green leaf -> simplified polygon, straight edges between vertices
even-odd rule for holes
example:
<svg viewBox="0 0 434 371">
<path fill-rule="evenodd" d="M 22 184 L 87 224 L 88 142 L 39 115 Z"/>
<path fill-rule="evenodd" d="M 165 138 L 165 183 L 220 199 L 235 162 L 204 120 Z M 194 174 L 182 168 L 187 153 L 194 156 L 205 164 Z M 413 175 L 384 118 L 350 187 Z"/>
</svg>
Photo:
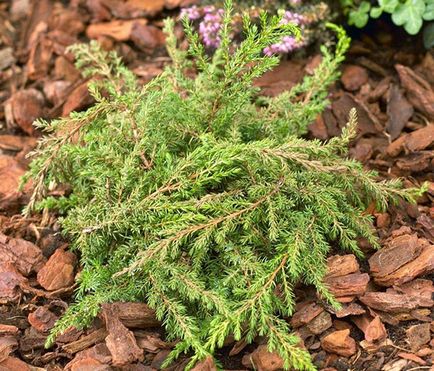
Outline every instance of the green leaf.
<svg viewBox="0 0 434 371">
<path fill-rule="evenodd" d="M 383 8 L 379 7 L 373 7 L 370 12 L 370 16 L 373 18 L 379 18 L 381 15 L 383 11 Z"/>
<path fill-rule="evenodd" d="M 427 1 L 426 2 L 426 7 L 423 15 L 423 19 L 428 21 L 433 20 L 434 20 L 434 0 L 429 0 Z"/>
<path fill-rule="evenodd" d="M 395 11 L 392 15 L 392 20 L 395 24 L 399 26 L 403 26 L 404 28 L 409 34 L 414 35 L 418 33 L 422 26 L 423 22 L 422 16 L 423 16 L 425 9 L 425 5 L 424 0 L 408 0 L 403 4 L 399 4 Z"/>
<path fill-rule="evenodd" d="M 380 6 L 385 12 L 389 13 L 393 13 L 398 5 L 399 5 L 399 0 L 379 0 L 378 2 Z"/>
<path fill-rule="evenodd" d="M 366 13 L 370 10 L 371 6 L 369 2 L 365 1 L 362 1 L 361 5 L 360 3 L 359 11 L 362 12 Z"/>
<path fill-rule="evenodd" d="M 363 28 L 367 23 L 369 19 L 369 8 L 366 8 L 366 5 L 363 5 L 363 2 L 360 7 L 356 10 L 351 11 L 350 10 L 348 23 L 351 25 L 354 25 L 359 28 Z"/>
</svg>

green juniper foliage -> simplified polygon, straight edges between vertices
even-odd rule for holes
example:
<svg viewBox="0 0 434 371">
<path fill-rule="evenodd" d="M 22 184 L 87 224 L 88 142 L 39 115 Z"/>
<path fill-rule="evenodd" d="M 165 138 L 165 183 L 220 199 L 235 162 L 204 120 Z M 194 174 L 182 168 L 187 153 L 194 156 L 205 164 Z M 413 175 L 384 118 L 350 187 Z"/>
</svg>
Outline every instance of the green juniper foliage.
<svg viewBox="0 0 434 371">
<path fill-rule="evenodd" d="M 286 368 L 313 369 L 308 353 L 297 346 L 298 338 L 292 334 L 285 318 L 294 311 L 294 285 L 298 282 L 314 285 L 323 299 L 336 304 L 323 282 L 326 257 L 333 243 L 343 250 L 362 255 L 354 239 L 361 235 L 377 246 L 371 227 L 371 218 L 363 212 L 372 201 L 384 210 L 389 200 L 412 196 L 400 189 L 399 182 L 377 182 L 374 173 L 364 171 L 361 164 L 344 157 L 348 143 L 355 136 L 356 119 L 354 111 L 342 136 L 325 143 L 297 138 L 326 106 L 327 86 L 337 78 L 337 69 L 350 42 L 340 28 L 334 27 L 339 37 L 334 53 L 324 49 L 322 62 L 314 74 L 290 91 L 275 98 L 262 99 L 260 106 L 254 103 L 258 91 L 251 86 L 254 79 L 278 64 L 278 58 L 261 54 L 264 48 L 289 33 L 298 33 L 294 26 L 281 24 L 279 17 L 262 16 L 259 27 L 244 19 L 245 39 L 234 51 L 229 38 L 231 14 L 228 0 L 221 36 L 221 45 L 212 57 L 207 56 L 192 28 L 186 23 L 186 32 L 190 45 L 188 53 L 177 48 L 172 19 L 166 21 L 167 46 L 174 63 L 144 87 L 138 86 L 133 75 L 114 54 L 102 51 L 96 43 L 73 46 L 78 66 L 88 76 L 98 76 L 89 88 L 97 103 L 86 111 L 48 123 L 41 120 L 38 125 L 50 133 L 40 143 L 29 175 L 35 181 L 35 191 L 27 211 L 49 207 L 62 211 L 62 228 L 80 254 L 82 266 L 76 300 L 52 331 L 49 342 L 71 325 L 82 328 L 90 324 L 104 301 L 146 301 L 163 321 L 169 339 L 180 339 L 165 364 L 187 351 L 192 355 L 190 367 L 222 346 L 228 335 L 251 342 L 258 335 L 267 337 L 269 349 L 282 355 Z M 72 193 L 60 198 L 49 197 L 48 190 L 60 183 L 69 185 Z M 199 72 L 193 77 L 184 73 L 193 67 Z"/>
</svg>

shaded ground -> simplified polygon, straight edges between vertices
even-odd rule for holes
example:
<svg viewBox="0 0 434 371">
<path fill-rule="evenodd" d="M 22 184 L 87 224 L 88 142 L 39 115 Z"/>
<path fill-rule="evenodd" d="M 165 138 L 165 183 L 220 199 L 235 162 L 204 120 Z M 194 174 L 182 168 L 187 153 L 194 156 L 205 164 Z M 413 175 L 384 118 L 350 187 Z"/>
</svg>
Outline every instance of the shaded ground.
<svg viewBox="0 0 434 371">
<path fill-rule="evenodd" d="M 91 105 L 92 101 L 87 92 L 86 82 L 73 67 L 72 56 L 65 54 L 65 48 L 74 42 L 97 38 L 106 48 L 115 49 L 144 83 L 157 75 L 168 60 L 164 52 L 164 40 L 161 30 L 161 18 L 167 14 L 177 14 L 178 7 L 193 1 L 169 0 L 91 0 L 85 1 L 15 0 L 0 4 L 0 348 L 0 370 L 157 370 L 173 345 L 164 341 L 164 333 L 145 304 L 122 303 L 105 306 L 100 317 L 91 329 L 84 331 L 71 330 L 59 338 L 51 349 L 42 348 L 48 331 L 67 307 L 74 289 L 74 276 L 79 273 L 76 256 L 68 250 L 68 243 L 61 236 L 55 215 L 42 214 L 25 220 L 18 213 L 28 200 L 29 188 L 17 192 L 18 179 L 25 171 L 27 163 L 25 155 L 33 148 L 39 135 L 31 125 L 36 117 L 53 118 Z M 429 181 L 429 190 L 414 206 L 404 203 L 390 208 L 387 213 L 377 213 L 373 207 L 366 211 L 375 216 L 375 226 L 384 250 L 375 253 L 365 241 L 359 241 L 370 260 L 358 262 L 353 255 L 330 256 L 327 284 L 343 304 L 343 311 L 335 312 L 318 298 L 311 288 L 299 287 L 297 291 L 298 309 L 289 321 L 299 334 L 319 369 L 338 370 L 394 370 L 427 369 L 432 368 L 434 353 L 433 289 L 434 254 L 433 204 L 434 132 L 434 59 L 432 54 L 423 50 L 415 39 L 403 41 L 405 35 L 378 23 L 371 34 L 358 35 L 351 48 L 341 79 L 331 90 L 331 105 L 310 127 L 310 136 L 325 140 L 338 134 L 345 123 L 349 109 L 355 106 L 358 110 L 360 134 L 351 149 L 351 156 L 380 172 L 382 178 L 404 177 L 406 186 L 420 185 L 424 181 Z M 281 366 L 280 358 L 267 352 L 262 338 L 249 345 L 228 339 L 226 346 L 216 354 L 225 369 L 278 370 Z M 257 81 L 264 94 L 276 94 L 292 86 L 315 67 L 319 57 L 314 54 L 306 59 L 283 61 L 281 66 Z M 205 361 L 196 370 L 215 370 L 211 361 Z M 181 360 L 170 369 L 183 370 L 186 360 Z"/>
</svg>

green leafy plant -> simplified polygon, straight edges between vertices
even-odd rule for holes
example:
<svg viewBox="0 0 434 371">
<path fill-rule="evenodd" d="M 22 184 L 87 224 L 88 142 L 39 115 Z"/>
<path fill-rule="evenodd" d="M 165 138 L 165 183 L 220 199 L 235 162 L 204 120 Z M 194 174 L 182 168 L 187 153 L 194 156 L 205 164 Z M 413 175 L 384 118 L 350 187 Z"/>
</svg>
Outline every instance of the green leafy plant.
<svg viewBox="0 0 434 371">
<path fill-rule="evenodd" d="M 139 88 L 133 75 L 114 54 L 102 51 L 96 43 L 73 46 L 78 66 L 86 76 L 97 76 L 89 88 L 97 103 L 87 110 L 52 122 L 39 121 L 37 125 L 48 132 L 39 144 L 28 176 L 34 178 L 35 190 L 27 211 L 48 207 L 63 210 L 62 227 L 73 248 L 80 252 L 82 268 L 75 302 L 56 324 L 48 340 L 49 346 L 58 334 L 71 326 L 82 328 L 90 324 L 99 311 L 101 303 L 116 301 L 146 301 L 166 327 L 167 338 L 180 339 L 166 361 L 166 365 L 186 351 L 191 355 L 190 368 L 199 360 L 213 354 L 229 335 L 251 342 L 258 335 L 267 337 L 269 349 L 281 355 L 287 368 L 314 370 L 308 353 L 300 348 L 285 319 L 294 312 L 294 287 L 299 281 L 315 286 L 320 296 L 334 305 L 338 305 L 323 282 L 327 255 L 332 245 L 361 256 L 355 237 L 362 236 L 378 247 L 366 209 L 374 201 L 381 210 L 400 197 L 411 199 L 411 192 L 401 190 L 399 181 L 376 181 L 375 173 L 365 171 L 361 164 L 345 157 L 348 142 L 355 136 L 356 119 L 354 110 L 341 136 L 324 143 L 297 138 L 327 105 L 327 88 L 338 76 L 338 68 L 350 43 L 342 29 L 332 25 L 338 36 L 334 54 L 323 47 L 323 59 L 314 74 L 288 92 L 274 98 L 261 99 L 261 107 L 254 103 L 258 93 L 252 84 L 253 80 L 279 63 L 279 58 L 261 53 L 265 47 L 298 30 L 292 24 L 283 24 L 278 16 L 261 15 L 260 25 L 253 25 L 248 17 L 243 18 L 245 38 L 236 49 L 230 44 L 231 4 L 227 1 L 219 47 L 212 57 L 207 56 L 197 34 L 186 20 L 185 30 L 190 46 L 188 53 L 178 49 L 171 19 L 166 21 L 167 45 L 173 64 L 147 85 Z M 61 183 L 70 185 L 71 194 L 58 198 L 51 197 L 48 190 Z M 192 66 L 198 72 L 191 77 Z"/>
<path fill-rule="evenodd" d="M 380 17 L 383 12 L 391 14 L 392 21 L 398 26 L 402 26 L 409 34 L 414 35 L 418 33 L 421 29 L 424 21 L 429 21 L 434 19 L 434 0 L 378 0 L 378 6 L 371 6 L 371 2 L 363 1 L 357 5 L 351 0 L 345 0 L 341 1 L 344 11 L 348 15 L 349 24 L 361 28 L 367 24 L 369 17 L 374 18 Z"/>
</svg>

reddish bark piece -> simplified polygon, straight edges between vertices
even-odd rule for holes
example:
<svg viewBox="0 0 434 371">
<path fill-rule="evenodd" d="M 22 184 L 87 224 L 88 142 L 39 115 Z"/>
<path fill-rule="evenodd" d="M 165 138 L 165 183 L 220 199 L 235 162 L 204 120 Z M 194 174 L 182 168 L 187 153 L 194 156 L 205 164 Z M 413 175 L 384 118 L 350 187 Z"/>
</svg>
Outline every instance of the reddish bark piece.
<svg viewBox="0 0 434 371">
<path fill-rule="evenodd" d="M 126 4 L 132 8 L 143 10 L 147 16 L 153 16 L 162 11 L 164 7 L 166 1 L 164 0 L 127 0 Z"/>
<path fill-rule="evenodd" d="M 421 358 L 415 355 L 415 354 L 403 352 L 399 352 L 397 355 L 401 358 L 414 362 L 421 365 L 426 365 L 426 361 L 425 361 Z"/>
<path fill-rule="evenodd" d="M 357 347 L 355 340 L 349 336 L 351 330 L 345 329 L 347 330 L 336 331 L 324 337 L 321 341 L 321 345 L 324 350 L 328 352 L 337 354 L 346 357 L 350 357 L 356 353 Z"/>
<path fill-rule="evenodd" d="M 85 82 L 73 90 L 66 100 L 63 106 L 62 112 L 62 116 L 66 116 L 73 111 L 78 111 L 85 108 L 94 102 L 93 98 L 89 94 L 87 82 Z"/>
<path fill-rule="evenodd" d="M 77 340 L 62 346 L 62 350 L 70 354 L 74 354 L 102 341 L 106 338 L 108 334 L 105 328 L 100 328 L 81 338 Z"/>
<path fill-rule="evenodd" d="M 314 334 L 318 335 L 322 333 L 332 326 L 332 319 L 330 315 L 330 314 L 325 311 L 324 311 L 310 321 L 307 325 L 308 329 Z"/>
<path fill-rule="evenodd" d="M 107 330 L 109 334 L 106 338 L 106 344 L 112 356 L 112 362 L 114 366 L 121 366 L 138 361 L 143 361 L 144 357 L 143 350 L 138 347 L 133 333 L 126 328 L 121 322 L 119 318 L 119 312 L 115 305 L 105 304 L 102 307 L 102 314 L 106 324 Z"/>
<path fill-rule="evenodd" d="M 405 143 L 407 139 L 408 134 L 406 135 L 402 135 L 391 143 L 388 146 L 386 150 L 387 155 L 391 157 L 395 157 L 397 156 L 403 151 Z"/>
<path fill-rule="evenodd" d="M 296 311 L 292 317 L 290 322 L 292 327 L 295 328 L 301 327 L 302 325 L 306 324 L 312 320 L 317 316 L 324 311 L 324 308 L 315 302 L 309 302 L 304 302 L 297 305 Z"/>
<path fill-rule="evenodd" d="M 250 357 L 251 363 L 255 369 L 265 371 L 272 371 L 279 370 L 283 368 L 283 360 L 278 354 L 273 352 L 269 352 L 266 345 L 260 345 L 256 350 L 251 353 Z"/>
<path fill-rule="evenodd" d="M 73 360 L 70 361 L 65 367 L 65 371 L 92 370 L 111 370 L 112 368 L 108 366 L 112 359 L 111 355 L 107 347 L 104 343 L 100 343 L 88 349 L 86 349 L 77 353 Z"/>
<path fill-rule="evenodd" d="M 31 325 L 37 330 L 41 332 L 48 332 L 54 325 L 58 317 L 46 307 L 38 307 L 36 310 L 28 315 L 28 320 Z"/>
<path fill-rule="evenodd" d="M 413 173 L 417 172 L 421 172 L 431 168 L 434 157 L 434 152 L 430 151 L 424 151 L 422 152 L 414 153 L 407 156 L 403 157 L 396 161 L 396 167 L 404 172 Z"/>
<path fill-rule="evenodd" d="M 430 85 L 421 77 L 408 67 L 399 64 L 395 66 L 398 73 L 402 86 L 406 89 L 407 93 L 407 97 L 412 105 L 417 109 L 428 116 L 432 120 L 434 117 L 434 93 Z"/>
<path fill-rule="evenodd" d="M 54 77 L 59 80 L 65 80 L 72 83 L 78 80 L 80 76 L 79 71 L 75 67 L 65 56 L 60 56 L 56 58 L 54 66 Z"/>
<path fill-rule="evenodd" d="M 160 326 L 161 322 L 156 319 L 155 315 L 155 311 L 145 304 L 144 303 L 128 302 L 118 302 L 116 303 L 110 304 L 115 307 L 117 312 L 119 313 L 119 318 L 123 325 L 129 328 L 143 328 L 143 329 Z"/>
<path fill-rule="evenodd" d="M 342 73 L 341 80 L 346 90 L 351 91 L 355 91 L 357 90 L 368 81 L 368 73 L 366 69 L 362 67 L 355 65 L 346 65 Z"/>
<path fill-rule="evenodd" d="M 411 348 L 414 351 L 421 349 L 424 345 L 429 343 L 431 339 L 430 328 L 430 323 L 425 323 L 412 326 L 408 329 L 406 331 L 407 338 Z"/>
<path fill-rule="evenodd" d="M 418 297 L 419 299 L 419 305 L 425 307 L 433 307 L 434 303 L 432 296 L 434 292 L 434 285 L 432 280 L 420 279 L 416 279 L 400 286 L 394 286 L 395 291 L 411 296 Z"/>
<path fill-rule="evenodd" d="M 69 81 L 61 80 L 56 81 L 47 81 L 44 85 L 43 91 L 48 100 L 49 100 L 55 107 L 64 101 L 68 93 L 71 84 Z"/>
<path fill-rule="evenodd" d="M 358 116 L 358 131 L 359 135 L 372 134 L 377 134 L 383 130 L 377 118 L 372 114 L 367 106 L 361 101 L 356 98 L 350 94 L 344 94 L 341 98 L 337 100 L 332 103 L 332 109 L 335 116 L 341 128 L 345 126 L 348 121 L 348 116 L 349 112 L 352 108 L 356 109 Z"/>
<path fill-rule="evenodd" d="M 162 349 L 167 349 L 171 347 L 171 344 L 166 342 L 161 339 L 158 333 L 152 334 L 154 333 L 143 333 L 140 331 L 135 331 L 134 333 L 136 340 L 138 346 L 147 352 L 152 353 L 158 353 Z"/>
<path fill-rule="evenodd" d="M 10 325 L 0 324 L 0 336 L 14 336 L 19 334 L 19 330 L 16 326 L 12 325 Z"/>
<path fill-rule="evenodd" d="M 213 359 L 210 355 L 209 357 L 208 357 L 204 360 L 196 364 L 196 365 L 193 369 L 192 367 L 192 371 L 217 371 L 217 369 Z"/>
<path fill-rule="evenodd" d="M 387 112 L 389 119 L 386 125 L 386 130 L 390 135 L 392 140 L 396 139 L 400 134 L 407 123 L 412 116 L 414 111 L 413 107 L 407 100 L 402 92 L 397 85 L 391 84 L 389 91 L 387 106 Z"/>
<path fill-rule="evenodd" d="M 146 25 L 148 21 L 145 19 L 137 19 L 133 20 L 117 20 L 109 22 L 99 23 L 92 24 L 87 27 L 86 33 L 87 37 L 92 39 L 96 39 L 102 36 L 108 36 L 118 41 L 126 41 L 130 39 L 134 24 L 138 23 Z"/>
<path fill-rule="evenodd" d="M 399 236 L 387 242 L 385 247 L 374 254 L 369 260 L 369 264 L 374 280 L 378 277 L 382 277 L 394 272 L 402 266 L 416 258 L 420 254 L 421 246 L 416 235 L 410 235 L 406 234 L 406 235 Z"/>
<path fill-rule="evenodd" d="M 430 124 L 425 127 L 418 130 L 414 131 L 408 136 L 406 138 L 405 145 L 408 150 L 412 152 L 423 150 L 431 146 L 434 142 L 434 124 Z"/>
<path fill-rule="evenodd" d="M 32 137 L 28 137 L 11 135 L 0 135 L 0 150 L 20 152 L 27 149 L 29 150 L 36 146 L 36 138 Z"/>
<path fill-rule="evenodd" d="M 32 243 L 23 239 L 17 238 L 11 238 L 1 233 L 0 234 L 0 263 L 13 263 L 19 272 L 26 276 L 33 272 L 38 272 L 44 263 L 45 259 L 42 254 L 40 249 Z"/>
<path fill-rule="evenodd" d="M 14 337 L 1 337 L 0 340 L 0 362 L 4 361 L 12 352 L 18 345 L 18 340 Z"/>
<path fill-rule="evenodd" d="M 369 275 L 365 273 L 353 273 L 344 276 L 336 277 L 326 277 L 324 281 L 328 288 L 331 293 L 338 297 L 345 297 L 350 296 L 361 295 L 365 293 L 368 283 L 370 279 Z"/>
<path fill-rule="evenodd" d="M 37 275 L 37 279 L 40 285 L 45 289 L 49 291 L 52 291 L 67 287 L 72 285 L 74 281 L 74 269 L 76 262 L 76 256 L 71 252 L 58 249 L 49 259 L 42 269 L 41 268 Z"/>
<path fill-rule="evenodd" d="M 32 124 L 36 118 L 43 116 L 44 98 L 42 93 L 35 89 L 28 89 L 26 90 L 21 90 L 12 95 L 7 104 L 9 106 L 6 112 L 10 112 L 5 116 L 9 127 L 17 125 L 26 133 L 32 136 L 35 130 Z"/>
<path fill-rule="evenodd" d="M 374 276 L 374 280 L 378 285 L 386 286 L 399 285 L 410 281 L 417 277 L 434 271 L 434 245 L 425 245 L 422 250 L 419 256 L 392 273 L 387 275 L 378 276 Z"/>
<path fill-rule="evenodd" d="M 165 36 L 163 32 L 159 28 L 142 24 L 137 22 L 133 24 L 131 32 L 130 38 L 136 46 L 145 51 L 151 52 L 154 49 L 158 47 L 164 46 L 165 42 Z"/>
<path fill-rule="evenodd" d="M 371 103 L 380 100 L 387 93 L 391 80 L 391 76 L 386 76 L 388 77 L 383 78 L 373 90 L 369 93 L 368 100 Z"/>
<path fill-rule="evenodd" d="M 261 88 L 261 94 L 273 97 L 279 95 L 284 91 L 290 89 L 300 81 L 304 75 L 303 68 L 303 64 L 288 60 L 281 63 L 272 70 L 265 73 L 259 78 L 255 80 L 254 85 Z"/>
<path fill-rule="evenodd" d="M 8 263 L 0 263 L 0 303 L 5 304 L 9 302 L 14 302 L 18 300 L 21 294 L 20 289 L 20 285 L 27 281 L 25 277 L 20 274 L 12 263 L 6 262 Z"/>
<path fill-rule="evenodd" d="M 386 339 L 387 335 L 386 329 L 379 316 L 373 317 L 366 315 L 360 316 L 352 317 L 352 320 L 356 325 L 364 334 L 365 340 L 371 343 L 376 342 L 380 342 Z"/>
<path fill-rule="evenodd" d="M 21 192 L 18 190 L 20 182 L 21 177 L 25 174 L 26 171 L 13 157 L 4 155 L 0 155 L 0 180 L 1 178 L 0 187 L 0 210 L 9 208 L 13 204 L 20 198 Z M 0 241 L 0 247 L 1 245 L 1 239 Z"/>
<path fill-rule="evenodd" d="M 327 259 L 327 272 L 326 277 L 328 278 L 348 275 L 349 274 L 354 273 L 359 271 L 359 265 L 356 258 L 352 253 L 348 255 L 336 255 L 332 256 Z"/>
<path fill-rule="evenodd" d="M 1 362 L 0 363 L 0 370 L 3 371 L 30 371 L 35 369 L 33 368 L 32 368 L 27 364 L 19 359 L 14 357 L 7 357 L 6 359 Z"/>
<path fill-rule="evenodd" d="M 398 294 L 394 293 L 376 292 L 369 292 L 359 298 L 360 301 L 366 305 L 371 308 L 380 310 L 386 312 L 394 313 L 407 312 L 418 307 L 419 306 L 419 302 L 418 298 L 411 296 Z"/>
<path fill-rule="evenodd" d="M 338 318 L 342 318 L 351 315 L 358 315 L 363 314 L 366 312 L 364 308 L 360 305 L 356 303 L 353 302 L 349 304 L 343 304 L 341 310 L 335 312 L 336 317 Z"/>
</svg>

